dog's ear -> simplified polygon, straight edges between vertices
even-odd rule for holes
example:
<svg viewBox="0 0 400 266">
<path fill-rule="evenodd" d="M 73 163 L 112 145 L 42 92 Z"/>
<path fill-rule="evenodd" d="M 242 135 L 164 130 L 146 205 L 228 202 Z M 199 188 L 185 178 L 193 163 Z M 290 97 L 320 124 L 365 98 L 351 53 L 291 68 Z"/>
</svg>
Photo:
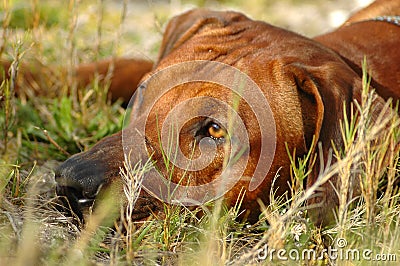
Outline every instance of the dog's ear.
<svg viewBox="0 0 400 266">
<path fill-rule="evenodd" d="M 304 127 L 304 138 L 309 149 L 315 149 L 317 143 L 312 143 L 313 138 L 324 144 L 324 156 L 328 154 L 331 141 L 341 146 L 342 142 L 340 127 L 340 121 L 343 117 L 344 106 L 349 106 L 353 99 L 353 96 L 357 98 L 361 96 L 361 83 L 358 76 L 352 70 L 343 71 L 343 67 L 331 62 L 322 66 L 315 67 L 305 66 L 298 64 L 291 64 L 286 67 L 287 71 L 292 75 L 298 91 L 301 104 Z"/>
<path fill-rule="evenodd" d="M 223 26 L 230 22 L 245 18 L 245 16 L 239 13 L 233 12 L 221 12 L 204 9 L 194 9 L 177 16 L 171 19 L 166 28 L 159 53 L 158 62 L 182 45 L 198 32 L 208 25 L 215 24 L 213 25 Z"/>
<path fill-rule="evenodd" d="M 325 167 L 332 151 L 332 142 L 339 149 L 343 148 L 344 143 L 341 131 L 341 122 L 343 120 L 346 107 L 346 113 L 349 117 L 351 104 L 355 100 L 361 103 L 362 87 L 362 83 L 360 77 L 349 68 L 338 62 L 332 62 L 317 67 L 303 66 L 296 64 L 289 65 L 288 69 L 295 81 L 301 102 L 304 127 L 304 138 L 309 148 L 317 152 L 316 162 L 311 174 L 307 178 L 307 187 L 312 186 L 316 181 L 320 172 L 320 156 L 322 156 Z M 318 208 L 310 209 L 310 216 L 315 223 L 321 225 L 327 225 L 334 222 L 334 211 L 338 205 L 339 201 L 336 193 L 337 183 L 337 175 L 321 186 L 320 192 L 308 201 L 309 206 L 317 204 Z M 380 113 L 384 105 L 384 100 L 378 96 L 375 99 L 375 107 L 373 111 L 373 117 L 377 117 Z M 320 150 L 315 148 L 319 142 L 322 146 L 322 155 Z M 313 136 L 317 142 L 312 143 Z M 336 159 L 332 157 L 332 164 Z"/>
</svg>

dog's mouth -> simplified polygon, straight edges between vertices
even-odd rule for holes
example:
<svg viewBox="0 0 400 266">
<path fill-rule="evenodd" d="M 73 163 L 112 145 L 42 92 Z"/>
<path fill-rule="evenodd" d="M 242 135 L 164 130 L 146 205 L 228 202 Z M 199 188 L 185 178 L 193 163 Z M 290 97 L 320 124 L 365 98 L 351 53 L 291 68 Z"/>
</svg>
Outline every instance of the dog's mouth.
<svg viewBox="0 0 400 266">
<path fill-rule="evenodd" d="M 121 134 L 114 134 L 104 139 L 95 145 L 91 150 L 74 155 L 68 159 L 57 168 L 55 172 L 55 180 L 57 184 L 56 192 L 62 201 L 63 205 L 83 221 L 83 210 L 93 205 L 97 196 L 104 186 L 111 182 L 115 177 L 119 176 L 119 167 L 121 166 L 122 154 L 120 157 L 121 145 Z"/>
<path fill-rule="evenodd" d="M 95 200 L 95 197 L 91 198 L 87 198 L 83 196 L 81 192 L 80 192 L 76 189 L 72 187 L 64 186 L 57 186 L 56 191 L 57 195 L 60 196 L 63 206 L 68 206 L 69 208 L 68 209 L 71 213 L 75 215 L 82 221 L 84 220 L 84 214 L 83 210 L 87 209 L 93 205 Z"/>
<path fill-rule="evenodd" d="M 88 212 L 90 208 L 95 207 L 96 203 L 96 198 L 100 195 L 102 190 L 103 184 L 99 185 L 97 189 L 96 193 L 92 194 L 89 196 L 78 187 L 68 186 L 64 186 L 59 184 L 56 188 L 56 193 L 60 197 L 63 206 L 67 208 L 67 212 L 73 216 L 77 217 L 81 223 L 85 223 L 85 217 L 87 217 Z M 162 201 L 157 200 L 146 192 L 142 190 L 137 200 L 131 219 L 134 221 L 141 221 L 145 219 L 152 214 L 156 214 L 159 211 L 163 209 Z M 58 177 L 59 181 L 64 178 Z"/>
<path fill-rule="evenodd" d="M 84 219 L 84 211 L 87 210 L 94 205 L 95 200 L 101 189 L 103 184 L 98 185 L 96 191 L 89 193 L 83 189 L 80 185 L 64 184 L 63 180 L 66 180 L 61 176 L 56 174 L 57 185 L 56 189 L 56 193 L 60 198 L 62 202 L 63 206 L 67 207 L 68 213 L 69 211 L 72 215 L 76 215 L 82 222 Z"/>
</svg>

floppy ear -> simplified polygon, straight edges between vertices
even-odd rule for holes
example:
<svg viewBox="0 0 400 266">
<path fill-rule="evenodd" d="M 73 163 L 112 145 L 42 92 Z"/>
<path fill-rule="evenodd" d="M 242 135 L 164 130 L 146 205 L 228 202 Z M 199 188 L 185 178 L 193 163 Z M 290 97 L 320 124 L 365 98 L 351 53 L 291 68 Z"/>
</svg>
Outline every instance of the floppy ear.
<svg viewBox="0 0 400 266">
<path fill-rule="evenodd" d="M 206 26 L 211 24 L 224 25 L 231 21 L 237 20 L 245 17 L 244 15 L 234 12 L 221 12 L 213 11 L 205 9 L 195 9 L 177 16 L 171 19 L 166 28 L 161 46 L 159 53 L 158 62 L 183 44 L 202 29 Z"/>
<path fill-rule="evenodd" d="M 322 154 L 317 154 L 317 159 L 312 172 L 307 178 L 307 188 L 313 185 L 317 180 L 321 166 L 319 158 L 322 155 L 325 167 L 332 150 L 332 141 L 338 149 L 343 148 L 343 141 L 341 133 L 341 121 L 343 121 L 344 109 L 346 107 L 346 114 L 350 114 L 350 105 L 354 100 L 361 101 L 362 83 L 360 77 L 350 69 L 343 64 L 334 62 L 315 67 L 306 67 L 294 64 L 288 66 L 289 71 L 293 74 L 299 93 L 302 105 L 304 128 L 305 128 L 304 137 L 307 144 L 310 149 L 320 152 L 316 149 L 317 143 L 322 143 Z M 308 201 L 308 205 L 318 204 L 318 208 L 310 209 L 310 216 L 315 223 L 321 225 L 327 225 L 334 222 L 334 211 L 339 203 L 336 191 L 338 180 L 336 175 L 327 182 L 321 186 L 321 193 L 312 198 Z M 382 109 L 384 102 L 382 98 L 377 97 L 377 108 L 375 108 L 375 115 L 379 114 Z M 316 143 L 311 146 L 313 136 L 315 136 Z M 335 159 L 332 157 L 332 164 Z"/>
<path fill-rule="evenodd" d="M 287 70 L 292 74 L 297 86 L 302 107 L 302 113 L 305 130 L 304 134 L 304 138 L 309 149 L 315 149 L 317 143 L 312 144 L 313 137 L 323 144 L 324 157 L 329 154 L 329 149 L 331 141 L 340 146 L 342 142 L 340 127 L 340 121 L 343 117 L 343 112 L 344 102 L 348 108 L 355 95 L 356 99 L 361 91 L 361 83 L 357 75 L 352 70 L 342 71 L 343 65 L 336 65 L 336 63 L 329 63 L 322 66 L 315 67 L 303 66 L 299 64 L 292 64 L 287 66 Z"/>
</svg>

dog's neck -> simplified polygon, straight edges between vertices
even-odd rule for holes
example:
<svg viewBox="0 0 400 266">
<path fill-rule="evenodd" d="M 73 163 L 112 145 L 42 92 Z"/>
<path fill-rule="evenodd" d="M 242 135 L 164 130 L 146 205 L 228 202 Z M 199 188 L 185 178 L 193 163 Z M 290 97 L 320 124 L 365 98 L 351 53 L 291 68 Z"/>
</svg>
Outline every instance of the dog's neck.
<svg viewBox="0 0 400 266">
<path fill-rule="evenodd" d="M 399 80 L 400 66 L 392 63 L 400 61 L 400 53 L 398 50 L 398 41 L 400 38 L 400 28 L 399 26 L 400 16 L 397 15 L 393 16 L 376 16 L 357 21 L 343 26 L 334 31 L 314 38 L 317 41 L 337 52 L 356 73 L 362 76 L 362 65 L 361 63 L 366 55 L 368 67 L 368 72 L 373 74 L 371 84 L 384 99 L 393 98 L 397 101 L 398 97 L 397 89 L 399 86 Z M 389 63 L 391 67 L 386 67 Z"/>
<path fill-rule="evenodd" d="M 400 16 L 381 16 L 377 17 L 371 20 L 378 21 L 380 21 L 389 23 L 394 24 L 398 26 L 400 26 Z"/>
</svg>

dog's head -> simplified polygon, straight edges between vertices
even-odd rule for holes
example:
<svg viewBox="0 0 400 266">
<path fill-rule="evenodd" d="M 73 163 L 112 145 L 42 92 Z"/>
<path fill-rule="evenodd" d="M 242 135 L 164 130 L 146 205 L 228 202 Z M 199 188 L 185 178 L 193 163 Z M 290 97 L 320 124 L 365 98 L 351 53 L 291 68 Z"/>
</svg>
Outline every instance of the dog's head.
<svg viewBox="0 0 400 266">
<path fill-rule="evenodd" d="M 200 203 L 223 195 L 229 205 L 233 205 L 244 191 L 242 206 L 248 213 L 250 220 L 255 220 L 260 210 L 257 199 L 268 203 L 271 192 L 281 195 L 289 190 L 290 176 L 290 164 L 288 152 L 301 156 L 316 146 L 311 144 L 314 137 L 323 145 L 323 155 L 327 158 L 332 141 L 341 146 L 340 122 L 343 115 L 344 102 L 348 106 L 354 100 L 360 100 L 361 84 L 360 77 L 335 53 L 312 40 L 262 22 L 254 21 L 237 12 L 216 12 L 204 10 L 193 10 L 172 19 L 165 32 L 159 59 L 154 71 L 145 77 L 132 102 L 132 113 L 129 124 L 123 132 L 104 139 L 87 152 L 75 155 L 62 164 L 57 171 L 58 192 L 74 202 L 75 209 L 79 209 L 79 201 L 94 198 L 101 187 L 119 178 L 119 169 L 126 157 L 133 163 L 147 161 L 150 155 L 155 163 L 153 177 L 148 182 L 144 181 L 146 192 L 142 192 L 137 212 L 142 214 L 158 208 L 152 196 L 171 202 L 169 187 L 163 186 L 155 173 L 161 173 L 165 181 L 187 188 L 177 192 L 173 199 L 184 203 L 191 202 Z M 323 211 L 318 211 L 319 221 L 337 200 L 331 185 L 325 185 L 323 194 L 325 201 Z M 308 183 L 313 184 L 318 173 L 309 176 Z"/>
</svg>

